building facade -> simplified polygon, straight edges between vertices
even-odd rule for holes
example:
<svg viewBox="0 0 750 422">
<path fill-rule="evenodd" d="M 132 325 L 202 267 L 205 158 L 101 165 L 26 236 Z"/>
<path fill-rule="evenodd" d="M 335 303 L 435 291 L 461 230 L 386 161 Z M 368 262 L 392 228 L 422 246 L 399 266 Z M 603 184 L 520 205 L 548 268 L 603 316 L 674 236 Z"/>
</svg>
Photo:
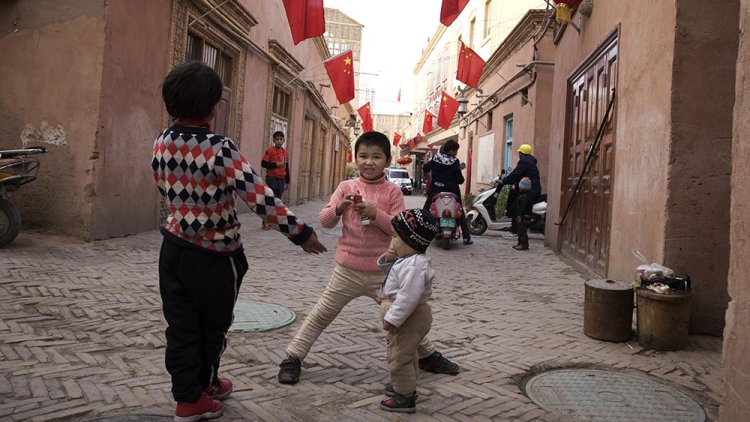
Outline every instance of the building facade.
<svg viewBox="0 0 750 422">
<path fill-rule="evenodd" d="M 468 192 L 473 185 L 472 176 L 474 172 L 471 156 L 476 153 L 474 145 L 476 130 L 468 129 L 472 136 L 458 134 L 468 126 L 460 127 L 458 115 L 447 130 L 436 125 L 442 92 L 457 98 L 461 95 L 474 95 L 475 102 L 490 96 L 482 92 L 474 92 L 467 86 L 455 79 L 458 63 L 458 54 L 461 42 L 470 48 L 486 60 L 496 51 L 509 35 L 517 23 L 521 21 L 531 8 L 545 8 L 546 1 L 512 2 L 502 2 L 498 0 L 471 0 L 455 21 L 448 27 L 440 25 L 430 40 L 414 70 L 415 77 L 414 96 L 416 104 L 413 114 L 411 138 L 415 147 L 408 148 L 408 153 L 414 156 L 414 165 L 418 166 L 430 157 L 439 146 L 450 140 L 458 141 L 461 146 L 458 153 L 458 158 L 467 163 L 465 190 Z M 433 130 L 423 134 L 423 123 L 426 112 L 433 116 Z M 482 143 L 487 144 L 489 138 L 485 138 Z M 486 130 L 486 122 L 480 122 L 483 126 Z"/>
<path fill-rule="evenodd" d="M 317 65 L 331 55 L 321 37 L 293 45 L 282 2 L 259 5 L 253 1 L 181 0 L 154 2 L 142 0 L 88 0 L 69 2 L 19 0 L 3 6 L 0 48 L 6 59 L 0 65 L 5 84 L 0 96 L 1 127 L 8 136 L 0 140 L 0 148 L 40 144 L 48 147 L 38 180 L 15 199 L 26 221 L 49 232 L 67 234 L 87 239 L 99 239 L 157 228 L 163 216 L 149 166 L 153 139 L 169 122 L 158 87 L 171 67 L 189 60 L 203 60 L 219 73 L 226 87 L 212 128 L 234 139 L 257 171 L 261 172 L 260 160 L 274 130 L 284 130 L 290 155 L 291 184 L 284 201 L 293 204 L 329 194 L 343 177 L 351 132 L 343 124 L 354 111 L 349 104 L 339 106 L 331 89 L 320 87 L 330 83 L 322 66 L 305 68 L 302 63 Z M 139 16 L 140 24 L 132 25 L 133 16 Z"/>
<path fill-rule="evenodd" d="M 750 362 L 747 351 L 750 350 L 750 245 L 747 241 L 750 237 L 750 209 L 747 205 L 750 201 L 750 169 L 747 165 L 750 160 L 750 121 L 747 111 L 750 106 L 750 80 L 747 76 L 750 72 L 750 0 L 741 0 L 739 6 L 739 24 L 740 30 L 739 45 L 736 69 L 736 77 L 731 158 L 732 163 L 731 184 L 732 188 L 729 236 L 730 253 L 729 258 L 728 291 L 730 299 L 725 320 L 723 353 L 724 395 L 720 411 L 720 420 L 728 422 L 743 420 L 750 412 Z"/>
</svg>

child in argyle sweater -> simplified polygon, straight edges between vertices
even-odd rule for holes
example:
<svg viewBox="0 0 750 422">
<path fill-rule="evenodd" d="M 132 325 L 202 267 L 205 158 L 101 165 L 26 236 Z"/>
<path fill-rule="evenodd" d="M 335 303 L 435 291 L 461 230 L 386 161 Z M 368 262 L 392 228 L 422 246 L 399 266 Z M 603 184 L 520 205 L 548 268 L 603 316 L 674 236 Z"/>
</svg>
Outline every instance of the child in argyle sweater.
<svg viewBox="0 0 750 422">
<path fill-rule="evenodd" d="M 160 134 L 154 142 L 152 165 L 155 181 L 169 209 L 166 225 L 161 230 L 164 237 L 159 258 L 159 283 L 167 329 L 166 366 L 172 380 L 172 392 L 177 403 L 174 421 L 191 421 L 219 417 L 223 411 L 222 401 L 232 392 L 232 382 L 217 375 L 221 356 L 226 346 L 226 334 L 232 322 L 234 305 L 242 279 L 248 268 L 239 234 L 240 223 L 237 217 L 236 198 L 244 200 L 263 221 L 288 236 L 291 241 L 311 254 L 326 251 L 311 228 L 298 219 L 259 177 L 231 139 L 211 132 L 209 122 L 215 112 L 223 87 L 218 74 L 205 64 L 195 61 L 178 66 L 169 73 L 162 86 L 162 95 L 168 112 L 175 120 L 175 124 Z"/>
</svg>

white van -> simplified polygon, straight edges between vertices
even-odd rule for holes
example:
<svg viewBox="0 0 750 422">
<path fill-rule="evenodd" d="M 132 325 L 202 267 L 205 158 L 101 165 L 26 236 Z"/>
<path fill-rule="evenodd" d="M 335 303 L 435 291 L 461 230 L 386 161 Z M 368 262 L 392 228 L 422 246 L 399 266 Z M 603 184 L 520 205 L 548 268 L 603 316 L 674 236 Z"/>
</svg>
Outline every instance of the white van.
<svg viewBox="0 0 750 422">
<path fill-rule="evenodd" d="M 404 195 L 411 195 L 413 192 L 413 188 L 411 179 L 407 170 L 396 168 L 388 168 L 387 171 L 387 176 L 388 180 L 398 185 Z"/>
</svg>

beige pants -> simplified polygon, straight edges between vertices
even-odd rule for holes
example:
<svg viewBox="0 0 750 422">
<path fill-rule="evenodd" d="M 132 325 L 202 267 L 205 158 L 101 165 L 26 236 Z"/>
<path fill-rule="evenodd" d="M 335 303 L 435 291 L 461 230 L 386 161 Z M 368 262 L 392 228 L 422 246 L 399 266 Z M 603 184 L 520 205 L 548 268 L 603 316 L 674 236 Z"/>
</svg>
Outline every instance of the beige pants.
<svg viewBox="0 0 750 422">
<path fill-rule="evenodd" d="M 418 374 L 418 363 L 417 346 L 430 330 L 432 321 L 431 309 L 426 303 L 418 306 L 413 313 L 406 319 L 402 325 L 386 335 L 387 349 L 387 360 L 392 384 L 396 393 L 409 397 L 416 392 L 416 386 Z M 380 307 L 382 320 L 393 302 L 389 300 L 384 300 Z"/>
<path fill-rule="evenodd" d="M 309 352 L 313 344 L 319 336 L 349 302 L 356 298 L 365 296 L 371 298 L 377 303 L 379 302 L 377 295 L 385 276 L 381 271 L 372 272 L 358 271 L 336 264 L 331 279 L 322 295 L 313 309 L 307 317 L 286 350 L 287 355 L 303 360 Z M 426 338 L 422 338 L 418 348 L 419 358 L 427 357 L 435 351 L 435 346 Z"/>
</svg>

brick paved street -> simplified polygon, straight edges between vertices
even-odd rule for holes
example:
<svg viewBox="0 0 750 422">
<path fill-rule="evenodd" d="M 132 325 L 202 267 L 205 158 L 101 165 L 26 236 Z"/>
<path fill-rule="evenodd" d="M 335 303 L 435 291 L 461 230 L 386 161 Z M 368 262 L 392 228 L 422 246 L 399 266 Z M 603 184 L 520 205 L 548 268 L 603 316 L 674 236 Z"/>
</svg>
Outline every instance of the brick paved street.
<svg viewBox="0 0 750 422">
<path fill-rule="evenodd" d="M 290 326 L 264 333 L 230 333 L 230 344 L 222 362 L 223 374 L 234 381 L 236 391 L 226 402 L 225 420 L 304 421 L 329 420 L 448 420 L 471 421 L 504 420 L 558 420 L 557 416 L 541 409 L 522 394 L 517 382 L 529 371 L 558 366 L 602 366 L 648 374 L 687 392 L 704 405 L 710 419 L 716 419 L 721 392 L 721 338 L 692 336 L 688 347 L 678 352 L 657 352 L 641 348 L 633 338 L 627 343 L 600 342 L 583 335 L 584 277 L 544 246 L 541 237 L 532 238 L 530 252 L 513 251 L 514 239 L 497 233 L 474 238 L 476 244 L 445 251 L 434 246 L 429 250 L 437 274 L 432 305 L 434 321 L 430 336 L 442 353 L 460 363 L 463 371 L 457 376 L 421 373 L 417 416 L 387 414 L 378 408 L 387 373 L 384 357 L 384 338 L 377 320 L 377 307 L 367 299 L 358 299 L 349 306 L 319 339 L 305 363 L 301 382 L 294 386 L 279 385 L 275 376 L 286 345 L 316 301 L 330 275 L 338 230 L 322 230 L 316 220 L 322 202 L 312 202 L 292 208 L 306 221 L 311 222 L 330 251 L 323 256 L 307 255 L 275 232 L 261 231 L 259 219 L 251 214 L 242 214 L 244 243 L 251 267 L 242 287 L 240 298 L 283 305 L 297 313 L 297 320 Z M 69 239 L 22 233 L 15 243 L 0 251 L 0 419 L 16 421 L 85 420 L 131 415 L 130 420 L 169 420 L 174 409 L 169 380 L 163 365 L 164 327 L 157 281 L 157 261 L 161 236 L 157 231 L 88 244 Z M 421 206 L 424 197 L 409 197 L 407 206 Z"/>
</svg>

